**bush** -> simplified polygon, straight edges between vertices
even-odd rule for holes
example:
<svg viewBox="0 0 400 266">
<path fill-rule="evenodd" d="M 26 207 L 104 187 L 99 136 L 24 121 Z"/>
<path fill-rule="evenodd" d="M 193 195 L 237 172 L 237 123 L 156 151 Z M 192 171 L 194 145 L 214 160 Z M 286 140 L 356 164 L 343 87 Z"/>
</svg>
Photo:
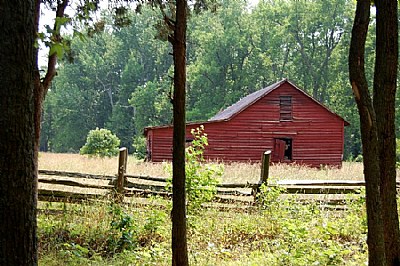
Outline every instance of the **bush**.
<svg viewBox="0 0 400 266">
<path fill-rule="evenodd" d="M 95 130 L 91 130 L 88 134 L 87 138 L 86 143 L 80 150 L 80 154 L 87 154 L 91 156 L 110 157 L 118 155 L 119 149 L 120 141 L 117 136 L 113 134 L 110 130 L 106 129 L 102 129 L 96 128 Z"/>
<path fill-rule="evenodd" d="M 146 156 L 146 138 L 141 136 L 137 136 L 133 138 L 133 145 L 132 143 L 134 155 L 139 159 L 144 159 Z"/>
</svg>

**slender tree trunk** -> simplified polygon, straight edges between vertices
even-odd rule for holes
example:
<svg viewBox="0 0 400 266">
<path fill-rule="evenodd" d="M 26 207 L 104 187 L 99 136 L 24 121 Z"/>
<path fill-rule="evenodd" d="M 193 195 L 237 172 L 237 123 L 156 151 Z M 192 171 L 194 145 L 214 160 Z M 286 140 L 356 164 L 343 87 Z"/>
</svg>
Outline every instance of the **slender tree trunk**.
<svg viewBox="0 0 400 266">
<path fill-rule="evenodd" d="M 350 81 L 359 112 L 360 118 L 361 134 L 364 164 L 364 174 L 366 185 L 366 196 L 367 214 L 368 232 L 367 241 L 369 253 L 369 265 L 386 265 L 384 238 L 382 215 L 382 205 L 380 191 L 380 171 L 378 151 L 378 137 L 376 117 L 371 98 L 368 90 L 368 86 L 365 75 L 364 61 L 365 45 L 370 16 L 370 0 L 358 0 L 352 33 L 349 56 L 349 71 Z"/>
<path fill-rule="evenodd" d="M 0 0 L 0 132 L 0 248 L 0 265 L 37 265 L 36 213 L 36 206 L 37 202 L 36 187 L 37 178 L 35 170 L 34 155 L 34 99 L 33 90 L 35 23 L 34 24 L 35 0 L 18 0 L 12 1 Z"/>
<path fill-rule="evenodd" d="M 400 265 L 400 240 L 399 223 L 396 196 L 396 146 L 395 123 L 395 104 L 398 58 L 397 0 L 376 0 L 376 54 L 374 78 L 374 108 L 376 113 L 379 144 L 379 155 L 381 186 L 381 190 L 384 234 L 387 265 Z"/>
<path fill-rule="evenodd" d="M 172 265 L 183 266 L 188 265 L 186 228 L 186 206 L 185 183 L 185 139 L 186 129 L 185 118 L 186 78 L 186 46 L 187 10 L 187 4 L 186 0 L 176 0 L 176 18 L 172 42 L 173 46 L 174 72 L 173 118 L 173 198 L 172 221 Z"/>
<path fill-rule="evenodd" d="M 37 164 L 40 142 L 41 119 L 42 113 L 44 100 L 51 83 L 56 75 L 57 55 L 56 53 L 52 54 L 48 56 L 47 71 L 43 79 L 41 80 L 38 63 L 38 51 L 39 50 L 35 49 L 35 57 L 34 64 L 35 62 L 34 81 L 34 96 L 35 118 L 35 160 Z M 69 3 L 69 0 L 63 0 L 59 1 L 56 9 L 56 17 L 60 18 L 64 17 L 65 10 Z M 34 19 L 36 32 L 37 30 L 38 32 L 40 16 L 41 8 L 41 0 L 35 0 L 35 9 L 35 13 Z M 60 34 L 59 29 L 57 32 L 57 27 L 55 23 L 53 27 L 54 32 L 51 39 L 55 42 L 61 42 L 62 38 Z"/>
</svg>

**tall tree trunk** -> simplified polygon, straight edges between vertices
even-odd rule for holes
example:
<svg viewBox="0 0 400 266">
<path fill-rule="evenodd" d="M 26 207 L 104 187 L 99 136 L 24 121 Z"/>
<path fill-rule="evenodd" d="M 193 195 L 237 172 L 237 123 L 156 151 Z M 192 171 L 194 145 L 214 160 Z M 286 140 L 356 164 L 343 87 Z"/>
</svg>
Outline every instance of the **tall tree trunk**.
<svg viewBox="0 0 400 266">
<path fill-rule="evenodd" d="M 364 175 L 366 184 L 366 201 L 367 209 L 368 237 L 367 241 L 369 253 L 369 265 L 386 265 L 384 238 L 382 215 L 382 206 L 380 188 L 380 169 L 378 151 L 378 137 L 376 117 L 371 98 L 368 90 L 368 86 L 365 75 L 364 61 L 365 45 L 370 16 L 370 0 L 358 0 L 351 38 L 349 57 L 349 71 L 350 81 L 359 112 L 360 118 L 362 146 L 363 150 Z"/>
<path fill-rule="evenodd" d="M 400 265 L 400 240 L 399 223 L 396 196 L 396 146 L 395 123 L 395 104 L 398 57 L 398 43 L 397 0 L 376 0 L 376 55 L 374 77 L 374 92 L 373 103 L 376 114 L 379 143 L 379 155 L 381 186 L 381 190 L 385 246 L 387 265 Z"/>
<path fill-rule="evenodd" d="M 173 48 L 174 70 L 174 83 L 173 106 L 173 196 L 172 223 L 172 265 L 183 266 L 188 265 L 186 229 L 186 206 L 185 183 L 185 140 L 186 128 L 185 119 L 186 77 L 186 46 L 187 10 L 187 0 L 176 0 L 176 19 L 174 29 L 174 34 L 172 40 Z"/>
<path fill-rule="evenodd" d="M 37 265 L 36 212 L 37 197 L 36 192 L 37 175 L 35 171 L 34 154 L 34 99 L 33 90 L 35 23 L 34 24 L 35 0 L 18 0 L 12 1 L 0 0 L 0 132 L 0 222 L 0 265 Z"/>
</svg>

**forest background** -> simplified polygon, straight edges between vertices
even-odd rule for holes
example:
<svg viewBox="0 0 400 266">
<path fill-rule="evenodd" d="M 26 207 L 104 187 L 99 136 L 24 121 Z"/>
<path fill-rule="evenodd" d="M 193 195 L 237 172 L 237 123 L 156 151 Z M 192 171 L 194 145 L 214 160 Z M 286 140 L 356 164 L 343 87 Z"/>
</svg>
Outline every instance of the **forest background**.
<svg viewBox="0 0 400 266">
<path fill-rule="evenodd" d="M 348 78 L 348 52 L 355 7 L 355 0 L 311 1 L 263 0 L 253 6 L 246 0 L 218 0 L 213 10 L 191 15 L 188 22 L 187 53 L 187 121 L 204 121 L 248 94 L 267 86 L 283 78 L 288 78 L 316 99 L 351 123 L 345 130 L 345 148 L 344 159 L 352 160 L 361 154 L 361 144 L 358 115 Z M 162 15 L 159 10 L 144 6 L 139 11 L 131 14 L 129 26 L 121 28 L 115 27 L 110 14 L 106 11 L 101 12 L 101 18 L 96 24 L 97 33 L 88 38 L 68 36 L 71 41 L 71 54 L 59 63 L 58 73 L 46 98 L 44 107 L 40 147 L 42 151 L 63 152 L 78 152 L 85 143 L 88 132 L 96 127 L 109 129 L 121 139 L 121 143 L 139 156 L 143 156 L 145 142 L 143 136 L 144 127 L 172 123 L 172 105 L 170 101 L 173 84 L 173 65 L 170 45 L 165 40 L 168 34 L 162 30 Z M 375 23 L 372 21 L 366 46 L 366 63 L 367 79 L 371 86 L 373 80 Z M 400 117 L 396 116 L 396 136 L 400 136 Z M 400 93 L 397 89 L 396 114 L 400 108 Z"/>
</svg>

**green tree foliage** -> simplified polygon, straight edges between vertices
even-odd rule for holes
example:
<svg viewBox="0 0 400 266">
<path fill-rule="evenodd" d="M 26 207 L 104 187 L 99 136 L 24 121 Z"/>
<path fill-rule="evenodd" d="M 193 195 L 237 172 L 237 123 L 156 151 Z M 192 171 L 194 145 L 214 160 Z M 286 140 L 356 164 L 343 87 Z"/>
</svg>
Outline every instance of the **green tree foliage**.
<svg viewBox="0 0 400 266">
<path fill-rule="evenodd" d="M 172 117 L 172 113 L 169 94 L 171 83 L 170 81 L 162 81 L 156 82 L 149 81 L 145 85 L 137 87 L 135 91 L 132 94 L 129 100 L 129 104 L 131 104 L 135 111 L 134 117 L 135 121 L 135 128 L 139 136 L 143 131 L 144 127 L 149 126 L 154 126 L 162 124 L 171 124 Z"/>
<path fill-rule="evenodd" d="M 283 78 L 290 79 L 351 124 L 345 130 L 345 159 L 356 158 L 361 152 L 361 146 L 358 116 L 351 89 L 348 84 L 347 57 L 355 2 L 348 0 L 322 1 L 261 1 L 251 9 L 246 0 L 218 0 L 216 12 L 207 11 L 191 14 L 188 27 L 187 60 L 187 121 L 206 120 L 246 95 Z M 160 18 L 160 11 L 143 6 L 140 13 L 129 14 L 130 25 L 121 29 L 110 25 L 113 17 L 104 13 L 103 31 L 84 41 L 76 37 L 71 40 L 75 63 L 61 62 L 57 77 L 46 99 L 41 147 L 56 152 L 78 151 L 90 129 L 97 127 L 111 129 L 121 140 L 122 146 L 131 147 L 135 138 L 142 135 L 144 127 L 172 123 L 172 106 L 170 102 L 172 91 L 172 72 L 171 48 L 157 37 L 156 20 Z M 371 24 L 366 46 L 366 72 L 368 81 L 372 85 L 374 57 L 374 23 Z M 400 116 L 397 116 L 397 135 L 400 131 Z"/>
<path fill-rule="evenodd" d="M 58 91 L 57 83 L 61 81 L 57 79 L 53 85 L 53 89 L 49 91 L 46 100 L 46 105 L 44 115 L 44 119 L 48 118 L 43 126 L 42 139 L 48 136 L 49 140 L 43 144 L 48 146 L 49 149 L 56 152 L 78 152 L 80 148 L 84 145 L 86 137 L 90 129 L 96 127 L 97 125 L 94 120 L 96 117 L 89 111 L 90 105 L 89 104 L 94 102 L 86 100 L 91 96 L 88 91 L 83 91 L 76 85 L 70 85 L 68 90 L 64 90 Z M 63 67 L 61 67 L 59 72 L 63 72 Z M 68 86 L 68 83 L 64 84 Z"/>
<path fill-rule="evenodd" d="M 52 122 L 50 131 L 53 132 L 50 148 L 54 151 L 61 152 L 78 151 L 80 147 L 84 144 L 85 138 L 90 129 L 98 127 L 102 128 L 106 126 L 106 122 L 111 120 L 112 112 L 115 107 L 118 100 L 118 89 L 120 81 L 118 73 L 118 65 L 117 48 L 121 48 L 120 44 L 112 35 L 104 33 L 100 35 L 96 35 L 92 38 L 84 41 L 78 38 L 73 40 L 72 47 L 76 52 L 74 64 L 65 63 L 60 65 L 58 72 L 58 76 L 55 80 L 46 100 L 46 107 L 44 112 L 44 116 L 52 116 Z M 41 138 L 45 137 L 46 130 L 44 126 L 44 133 Z"/>
<path fill-rule="evenodd" d="M 171 65 L 168 59 L 168 45 L 154 39 L 156 32 L 153 26 L 153 20 L 157 13 L 145 7 L 140 14 L 131 14 L 132 23 L 127 27 L 121 29 L 104 26 L 104 31 L 84 40 L 80 38 L 73 38 L 71 45 L 74 52 L 74 64 L 63 61 L 60 65 L 57 76 L 46 100 L 44 115 L 46 121 L 43 125 L 42 147 L 55 152 L 75 152 L 84 144 L 85 138 L 89 130 L 96 127 L 106 127 L 112 130 L 121 140 L 122 146 L 132 147 L 133 136 L 142 134 L 143 125 L 138 131 L 135 121 L 135 107 L 128 102 L 132 94 L 138 87 L 145 86 L 147 82 L 151 82 L 166 74 Z M 171 120 L 162 118 L 159 123 Z M 105 13 L 105 22 L 110 17 Z M 46 120 L 51 118 L 51 122 Z"/>
<path fill-rule="evenodd" d="M 217 13 L 206 12 L 193 18 L 189 33 L 189 42 L 192 46 L 193 60 L 188 67 L 188 120 L 202 120 L 207 119 L 216 114 L 220 109 L 228 106 L 247 94 L 260 88 L 268 74 L 260 72 L 265 69 L 265 65 L 260 65 L 258 58 L 259 54 L 254 44 L 253 36 L 256 25 L 247 9 L 247 1 L 222 1 Z"/>
<path fill-rule="evenodd" d="M 119 149 L 120 141 L 117 136 L 113 134 L 110 130 L 106 129 L 102 129 L 96 128 L 95 130 L 91 130 L 88 135 L 85 145 L 80 149 L 80 154 L 87 154 L 91 156 L 110 157 L 118 155 Z"/>
</svg>

